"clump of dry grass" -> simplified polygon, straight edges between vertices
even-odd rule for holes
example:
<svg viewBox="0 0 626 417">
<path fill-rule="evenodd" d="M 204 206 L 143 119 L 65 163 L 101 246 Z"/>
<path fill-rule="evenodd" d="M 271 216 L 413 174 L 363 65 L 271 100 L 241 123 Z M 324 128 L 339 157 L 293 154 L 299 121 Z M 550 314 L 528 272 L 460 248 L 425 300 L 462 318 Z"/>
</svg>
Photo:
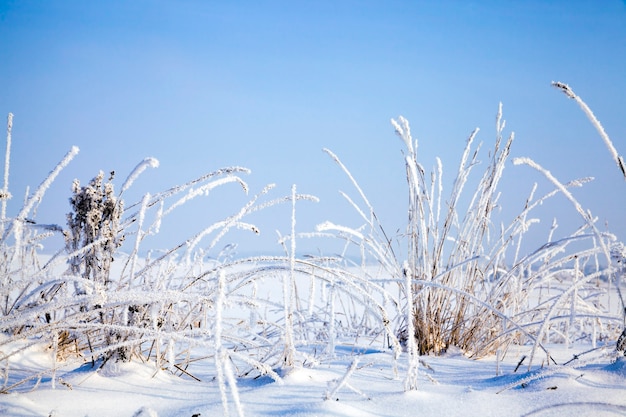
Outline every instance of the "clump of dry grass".
<svg viewBox="0 0 626 417">
<path fill-rule="evenodd" d="M 612 266 L 608 250 L 615 240 L 613 235 L 599 232 L 594 225 L 595 219 L 576 202 L 569 189 L 584 184 L 588 179 L 576 180 L 564 184 L 548 176 L 555 189 L 543 196 L 536 197 L 536 183 L 519 214 L 508 223 L 499 223 L 498 210 L 500 192 L 498 187 L 511 152 L 514 136 L 503 137 L 505 125 L 500 105 L 496 119 L 496 139 L 484 169 L 475 181 L 470 181 L 479 164 L 480 144 L 475 146 L 478 128 L 469 136 L 445 206 L 442 206 L 443 195 L 442 164 L 438 158 L 434 171 L 428 174 L 417 158 L 418 141 L 413 139 L 408 121 L 402 117 L 391 122 L 403 143 L 408 189 L 408 214 L 406 232 L 396 240 L 406 245 L 406 256 L 402 260 L 360 187 L 336 155 L 328 152 L 350 178 L 363 202 L 364 208 L 344 194 L 365 224 L 358 229 L 326 224 L 320 230 L 331 231 L 351 244 L 357 245 L 362 256 L 381 265 L 388 282 L 396 282 L 411 314 L 400 314 L 396 326 L 398 336 L 412 352 L 411 342 L 415 340 L 419 354 L 440 353 L 455 345 L 476 358 L 499 351 L 504 355 L 509 345 L 532 343 L 533 353 L 547 341 L 568 343 L 583 335 L 595 342 L 614 333 L 619 317 L 610 308 Z M 554 223 L 546 242 L 528 255 L 519 256 L 524 236 L 537 220 L 531 217 L 533 209 L 559 194 L 565 195 L 582 216 L 583 226 L 567 235 L 556 238 L 557 223 Z M 465 206 L 460 195 L 469 190 L 471 194 Z M 517 159 L 518 163 L 532 164 L 529 159 Z"/>
</svg>

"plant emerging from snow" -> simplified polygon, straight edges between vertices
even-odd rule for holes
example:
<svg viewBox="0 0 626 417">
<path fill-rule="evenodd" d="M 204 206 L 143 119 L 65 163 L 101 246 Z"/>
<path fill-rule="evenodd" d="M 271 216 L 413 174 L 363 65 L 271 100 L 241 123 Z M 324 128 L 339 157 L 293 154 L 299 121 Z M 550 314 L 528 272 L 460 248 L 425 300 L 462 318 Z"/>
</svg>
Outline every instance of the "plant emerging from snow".
<svg viewBox="0 0 626 417">
<path fill-rule="evenodd" d="M 124 237 L 121 233 L 120 226 L 120 219 L 123 212 L 123 202 L 115 196 L 112 180 L 114 176 L 113 171 L 107 182 L 103 183 L 104 175 L 101 170 L 98 175 L 91 180 L 88 185 L 81 187 L 78 180 L 74 180 L 70 202 L 72 212 L 67 215 L 68 230 L 64 232 L 67 252 L 70 256 L 70 274 L 94 281 L 96 285 L 106 287 L 109 283 L 111 267 L 115 252 L 122 244 Z M 76 288 L 76 295 L 85 295 L 85 288 Z"/>
<path fill-rule="evenodd" d="M 396 329 L 411 358 L 414 340 L 420 354 L 440 353 L 454 346 L 475 357 L 506 351 L 508 345 L 532 343 L 534 349 L 543 349 L 543 342 L 558 340 L 567 343 L 575 338 L 575 329 L 595 342 L 599 338 L 615 335 L 617 318 L 610 310 L 611 265 L 607 249 L 615 237 L 595 229 L 593 217 L 576 202 L 568 188 L 581 185 L 586 179 L 563 184 L 552 177 L 547 178 L 556 186 L 555 190 L 539 198 L 535 197 L 536 184 L 519 214 L 508 224 L 498 225 L 496 216 L 500 194 L 498 189 L 514 138 L 513 134 L 503 141 L 504 122 L 500 105 L 496 119 L 496 140 L 485 169 L 478 179 L 466 206 L 462 206 L 461 194 L 472 186 L 471 174 L 479 164 L 480 145 L 473 147 L 478 128 L 469 135 L 446 206 L 442 208 L 443 176 L 442 163 L 438 158 L 436 167 L 429 176 L 417 159 L 418 142 L 412 136 L 408 121 L 401 117 L 391 122 L 404 145 L 408 190 L 408 214 L 406 234 L 397 239 L 406 243 L 406 259 L 400 259 L 371 205 L 354 178 L 334 153 L 327 151 L 349 177 L 363 202 L 364 208 L 342 193 L 355 209 L 365 226 L 354 228 L 326 223 L 319 226 L 320 231 L 334 231 L 337 236 L 356 246 L 363 259 L 374 260 L 385 271 L 381 280 L 398 284 L 408 313 L 399 313 Z M 546 243 L 525 257 L 519 255 L 524 235 L 537 220 L 529 217 L 533 208 L 560 193 L 570 199 L 583 218 L 583 226 L 568 236 L 555 239 L 556 221 Z M 406 389 L 414 389 L 413 379 L 409 375 Z M 608 288 L 598 286 L 609 276 Z M 528 158 L 516 160 L 535 166 Z M 583 268 L 594 271 L 583 277 Z M 417 369 L 411 360 L 409 370 Z"/>
</svg>

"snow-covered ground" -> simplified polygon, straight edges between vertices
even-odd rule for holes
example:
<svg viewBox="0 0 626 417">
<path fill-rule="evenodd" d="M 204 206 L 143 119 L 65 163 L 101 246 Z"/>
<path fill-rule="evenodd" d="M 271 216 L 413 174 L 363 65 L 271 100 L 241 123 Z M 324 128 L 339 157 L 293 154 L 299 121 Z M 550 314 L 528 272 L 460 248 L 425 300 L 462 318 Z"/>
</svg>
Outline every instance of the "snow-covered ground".
<svg viewBox="0 0 626 417">
<path fill-rule="evenodd" d="M 276 380 L 256 372 L 246 373 L 241 361 L 225 359 L 221 365 L 226 374 L 221 390 L 216 368 L 215 347 L 212 339 L 189 340 L 194 360 L 188 360 L 187 374 L 178 371 L 176 376 L 166 369 L 157 370 L 153 354 L 134 358 L 131 363 L 112 360 L 102 365 L 101 359 L 93 364 L 88 357 L 70 355 L 56 363 L 49 342 L 37 342 L 36 338 L 11 339 L 5 334 L 0 345 L 0 352 L 10 355 L 0 363 L 2 385 L 7 393 L 0 395 L 0 416 L 86 417 L 119 417 L 282 416 L 333 417 L 370 416 L 607 416 L 626 415 L 626 358 L 615 352 L 615 339 L 585 337 L 586 342 L 556 343 L 545 346 L 551 358 L 544 351 L 538 350 L 529 369 L 532 345 L 510 345 L 503 358 L 492 356 L 472 360 L 457 349 L 450 349 L 442 356 L 420 356 L 417 390 L 407 392 L 404 387 L 409 365 L 408 353 L 404 352 L 397 358 L 381 339 L 381 333 L 357 334 L 351 339 L 345 333 L 331 342 L 335 355 L 328 355 L 328 341 L 296 341 L 296 366 L 289 368 L 275 369 L 280 378 Z M 224 307 L 224 323 L 247 322 L 250 311 L 241 308 L 242 304 L 230 303 Z M 227 354 L 245 353 L 245 344 L 234 343 L 226 349 Z M 227 367 L 231 367 L 236 378 L 236 390 L 229 385 Z M 280 280 L 258 280 L 278 292 Z M 351 315 L 346 303 L 342 310 L 337 312 L 343 318 Z M 231 342 L 237 333 L 229 327 Z M 315 291 L 316 297 L 324 298 L 321 289 Z M 224 408 L 224 393 L 228 404 L 228 414 Z M 251 360 L 259 356 L 249 351 Z M 274 294 L 269 298 L 280 299 L 280 294 Z M 25 344 L 34 342 L 33 346 L 21 348 Z M 597 347 L 593 348 L 590 340 L 595 340 Z M 140 362 L 149 356 L 150 362 Z"/>
<path fill-rule="evenodd" d="M 460 352 L 450 352 L 440 357 L 424 356 L 420 362 L 418 391 L 405 392 L 403 383 L 407 361 L 403 355 L 395 362 L 391 352 L 369 348 L 357 352 L 354 346 L 338 343 L 335 360 L 296 367 L 284 373 L 281 384 L 267 377 L 238 379 L 237 385 L 241 408 L 237 408 L 232 390 L 228 391 L 229 415 L 264 416 L 556 416 L 568 415 L 585 416 L 609 416 L 626 415 L 626 360 L 611 353 L 611 348 L 593 350 L 564 365 L 590 347 L 583 345 L 567 348 L 562 345 L 551 346 L 550 354 L 559 365 L 543 366 L 539 364 L 529 371 L 526 360 L 517 366 L 528 349 L 515 346 L 500 364 L 492 357 L 476 360 L 469 359 Z M 96 372 L 89 362 L 78 368 L 58 370 L 54 388 L 50 375 L 43 376 L 35 389 L 35 381 L 23 385 L 19 391 L 0 396 L 0 416 L 56 416 L 60 417 L 137 416 L 219 416 L 225 414 L 212 360 L 207 360 L 206 365 L 198 364 L 195 376 L 201 378 L 200 382 L 172 375 L 165 371 L 155 372 L 154 364 L 128 363 L 107 364 Z M 33 346 L 12 361 L 18 361 L 25 370 L 50 361 L 50 353 L 42 346 Z"/>
</svg>

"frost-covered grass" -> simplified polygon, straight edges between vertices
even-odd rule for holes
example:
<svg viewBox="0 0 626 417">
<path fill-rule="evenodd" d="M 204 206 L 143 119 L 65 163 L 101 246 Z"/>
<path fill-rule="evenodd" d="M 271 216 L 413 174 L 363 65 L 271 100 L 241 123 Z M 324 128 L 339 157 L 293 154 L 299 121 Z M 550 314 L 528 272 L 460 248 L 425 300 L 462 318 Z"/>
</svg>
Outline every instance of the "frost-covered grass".
<svg viewBox="0 0 626 417">
<path fill-rule="evenodd" d="M 445 193 L 441 160 L 429 175 L 418 159 L 418 145 L 405 118 L 392 123 L 404 146 L 408 196 L 406 233 L 390 237 L 351 172 L 331 150 L 326 151 L 354 184 L 358 199 L 343 193 L 355 210 L 356 227 L 322 221 L 315 232 L 296 234 L 297 206 L 316 197 L 298 193 L 295 184 L 289 196 L 272 197 L 272 184 L 251 197 L 243 207 L 232 207 L 232 213 L 163 252 L 152 252 L 144 246 L 146 236 L 156 234 L 171 212 L 218 187 L 240 186 L 248 194 L 245 167 L 224 168 L 126 205 L 124 194 L 145 169 L 159 165 L 152 157 L 140 162 L 116 193 L 112 176 L 106 183 L 102 172 L 86 185 L 74 182 L 68 225 L 41 225 L 34 220 L 37 207 L 51 182 L 79 151 L 74 147 L 26 201 L 16 217 L 6 217 L 12 120 L 9 116 L 0 230 L 0 358 L 3 394 L 36 389 L 64 389 L 76 383 L 67 379 L 115 376 L 111 369 L 139 369 L 169 381 L 170 376 L 189 384 L 215 383 L 223 414 L 245 414 L 246 389 L 266 389 L 254 380 L 288 385 L 307 368 L 314 382 L 319 368 L 332 367 L 333 378 L 323 378 L 328 386 L 319 397 L 330 401 L 348 393 L 364 400 L 375 395 L 350 382 L 367 367 L 379 367 L 381 379 L 398 381 L 399 390 L 420 390 L 425 379 L 436 380 L 422 357 L 460 352 L 471 358 L 494 358 L 496 374 L 511 373 L 512 361 L 525 368 L 524 385 L 548 374 L 544 366 L 564 373 L 569 364 L 553 356 L 554 346 L 582 348 L 593 361 L 611 363 L 616 356 L 615 343 L 623 328 L 624 308 L 621 290 L 626 250 L 611 234 L 597 230 L 594 217 L 578 203 L 571 188 L 583 185 L 587 179 L 562 182 L 528 157 L 513 160 L 541 172 L 554 190 L 537 197 L 535 185 L 518 215 L 504 222 L 496 216 L 500 193 L 499 185 L 514 142 L 513 133 L 505 141 L 501 106 L 496 117 L 496 139 L 483 169 L 480 164 L 481 144 L 475 145 L 478 129 L 470 134 L 450 191 Z M 285 254 L 240 258 L 228 253 L 228 232 L 235 228 L 257 233 L 260 227 L 247 221 L 250 214 L 281 204 L 291 205 L 290 233 L 279 238 Z M 544 243 L 527 253 L 520 252 L 525 235 L 535 222 L 532 210 L 557 194 L 564 195 L 581 218 L 581 227 L 562 236 L 555 222 Z M 345 252 L 335 256 L 296 256 L 297 242 L 302 238 L 345 240 Z M 63 234 L 66 245 L 47 258 L 38 253 L 41 242 L 54 234 Z M 623 161 L 602 129 L 601 136 L 620 168 Z M 495 385 L 506 391 L 522 383 L 515 378 Z M 569 87 L 557 82 L 556 86 L 582 103 Z M 591 112 L 582 107 L 595 125 L 601 127 Z M 580 366 L 579 356 L 574 355 L 570 367 Z M 367 359 L 375 351 L 376 360 Z"/>
<path fill-rule="evenodd" d="M 408 121 L 402 118 L 392 123 L 404 143 L 409 205 L 406 235 L 399 239 L 406 247 L 406 252 L 394 247 L 367 198 L 348 170 L 332 152 L 327 151 L 352 180 L 363 205 L 346 195 L 365 225 L 359 230 L 326 222 L 318 230 L 331 231 L 357 249 L 365 262 L 375 262 L 385 270 L 390 281 L 395 281 L 400 288 L 399 298 L 410 310 L 400 322 L 399 335 L 410 347 L 414 339 L 420 354 L 443 352 L 451 346 L 459 347 L 475 358 L 498 352 L 503 355 L 511 344 L 532 344 L 533 354 L 546 342 L 568 343 L 585 337 L 594 347 L 599 340 L 613 339 L 621 329 L 623 300 L 611 290 L 622 272 L 614 269 L 624 256 L 623 245 L 608 233 L 602 233 L 595 227 L 595 220 L 575 199 L 569 189 L 584 184 L 588 179 L 576 180 L 563 184 L 529 158 L 515 158 L 514 163 L 528 165 L 544 173 L 555 189 L 537 198 L 535 184 L 520 213 L 508 223 L 496 221 L 500 194 L 499 186 L 514 138 L 513 133 L 503 142 L 504 123 L 500 106 L 496 120 L 496 140 L 485 169 L 478 177 L 478 181 L 471 182 L 472 171 L 479 169 L 480 144 L 474 147 L 477 129 L 469 137 L 449 196 L 443 196 L 441 161 L 437 160 L 436 167 L 429 176 L 417 159 L 418 142 L 412 138 Z M 582 225 L 568 235 L 556 238 L 556 220 L 545 242 L 526 255 L 520 252 L 526 234 L 538 220 L 532 217 L 533 210 L 558 194 L 564 194 L 582 218 Z M 463 192 L 472 186 L 468 202 L 463 206 Z"/>
</svg>

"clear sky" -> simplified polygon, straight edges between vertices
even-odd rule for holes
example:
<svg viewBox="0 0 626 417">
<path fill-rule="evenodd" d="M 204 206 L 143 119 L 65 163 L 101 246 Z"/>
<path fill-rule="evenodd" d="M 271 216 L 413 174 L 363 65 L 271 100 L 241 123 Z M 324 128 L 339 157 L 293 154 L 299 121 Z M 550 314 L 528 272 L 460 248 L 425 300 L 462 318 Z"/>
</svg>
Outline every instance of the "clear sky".
<svg viewBox="0 0 626 417">
<path fill-rule="evenodd" d="M 260 191 L 266 183 L 278 184 L 271 197 L 289 195 L 291 186 L 322 199 L 318 204 L 303 202 L 298 209 L 298 231 L 309 231 L 325 220 L 356 227 L 361 221 L 339 195 L 339 189 L 356 195 L 339 168 L 321 150 L 331 148 L 354 173 L 391 236 L 405 224 L 407 195 L 401 142 L 395 135 L 389 119 L 402 115 L 410 121 L 424 168 L 431 170 L 437 156 L 442 158 L 445 182 L 453 179 L 467 135 L 479 126 L 484 162 L 495 137 L 494 121 L 499 102 L 503 103 L 507 130 L 516 134 L 511 156 L 530 156 L 564 182 L 591 175 L 597 180 L 574 192 L 577 199 L 624 241 L 626 237 L 626 184 L 597 134 L 575 103 L 550 86 L 551 81 L 567 82 L 593 109 L 620 153 L 626 154 L 626 5 L 624 1 L 265 1 L 14 1 L 0 1 L 0 114 L 14 113 L 10 214 L 16 214 L 26 186 L 36 187 L 73 144 L 81 152 L 51 187 L 38 211 L 38 222 L 64 224 L 72 178 L 86 182 L 100 170 L 118 172 L 117 187 L 137 163 L 149 155 L 160 160 L 160 168 L 143 173 L 126 199 L 137 199 L 145 192 L 154 193 L 219 168 L 234 165 L 250 168 L 250 196 Z M 157 247 L 173 246 L 227 214 L 236 212 L 248 198 L 231 185 L 189 205 L 165 221 L 161 235 L 145 243 Z M 275 229 L 286 235 L 290 230 L 290 207 L 272 208 L 252 219 L 261 229 L 261 236 L 233 237 L 244 251 L 277 252 Z M 501 187 L 504 221 L 518 213 L 535 180 L 547 191 L 546 181 L 528 167 L 507 165 Z M 558 216 L 561 235 L 568 235 L 581 221 L 571 205 L 560 197 L 537 213 L 546 228 Z"/>
</svg>

